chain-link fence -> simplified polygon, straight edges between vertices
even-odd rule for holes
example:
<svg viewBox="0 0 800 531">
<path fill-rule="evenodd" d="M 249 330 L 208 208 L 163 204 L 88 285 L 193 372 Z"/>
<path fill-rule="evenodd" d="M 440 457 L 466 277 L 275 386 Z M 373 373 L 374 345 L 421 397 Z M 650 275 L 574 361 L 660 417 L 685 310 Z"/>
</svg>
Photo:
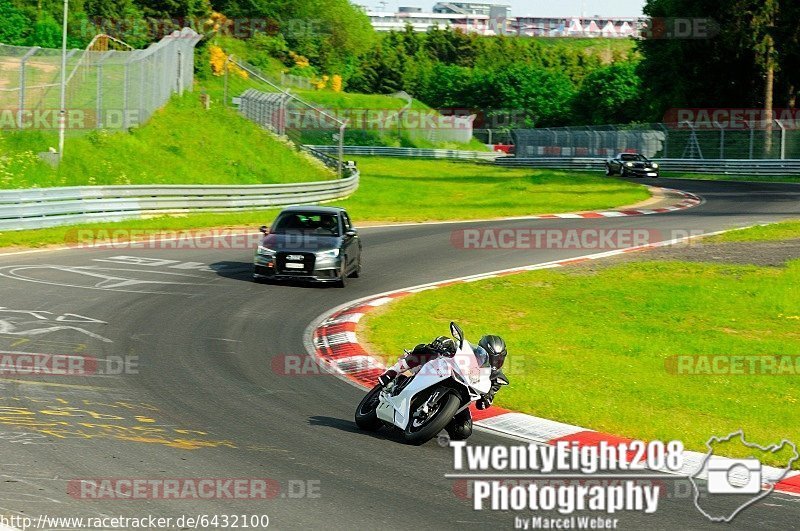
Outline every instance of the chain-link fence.
<svg viewBox="0 0 800 531">
<path fill-rule="evenodd" d="M 417 102 L 408 94 L 400 92 L 382 97 L 357 97 L 348 101 L 346 97 L 331 91 L 319 91 L 319 101 L 332 103 L 310 103 L 294 94 L 289 89 L 316 90 L 311 84 L 306 85 L 307 79 L 289 75 L 271 76 L 237 57 L 231 56 L 223 73 L 225 77 L 225 102 L 235 101 L 241 105 L 243 95 L 251 89 L 266 93 L 284 94 L 286 98 L 273 98 L 249 93 L 247 97 L 253 113 L 252 105 L 258 105 L 260 114 L 251 118 L 277 134 L 284 135 L 299 145 L 332 145 L 446 148 L 455 149 L 472 141 L 474 115 L 444 115 Z M 268 123 L 264 122 L 265 113 L 280 112 L 280 119 L 276 118 Z M 367 102 L 364 107 L 352 101 Z M 313 98 L 306 92 L 302 98 Z M 347 123 L 346 130 L 341 127 Z"/>
<path fill-rule="evenodd" d="M 154 112 L 165 104 L 173 93 L 181 93 L 192 88 L 194 71 L 194 48 L 202 36 L 190 29 L 174 32 L 146 49 L 134 50 L 124 43 L 104 35 L 97 36 L 86 50 L 68 49 L 66 59 L 66 131 L 77 131 L 91 129 L 122 129 L 146 122 Z M 0 46 L 0 117 L 3 129 L 57 129 L 60 109 L 61 66 L 62 50 L 32 47 Z"/>
<path fill-rule="evenodd" d="M 475 138 L 484 144 L 491 145 L 514 145 L 514 136 L 512 130 L 502 129 L 474 129 L 473 134 L 474 138 Z"/>
<path fill-rule="evenodd" d="M 771 122 L 758 121 L 750 122 L 744 127 L 727 127 L 705 124 L 699 125 L 690 122 L 551 128 L 516 130 L 512 132 L 517 157 L 589 157 L 606 158 L 620 152 L 638 152 L 650 158 L 701 159 L 783 159 L 800 158 L 800 135 L 796 126 L 785 121 L 775 120 Z"/>
<path fill-rule="evenodd" d="M 280 77 L 280 86 L 295 88 L 303 90 L 312 90 L 314 87 L 312 79 L 305 77 L 282 73 Z"/>
<path fill-rule="evenodd" d="M 278 135 L 286 137 L 302 149 L 306 145 L 338 145 L 337 156 L 334 160 L 327 155 L 312 153 L 338 171 L 340 175 L 344 175 L 344 164 L 342 148 L 344 144 L 347 125 L 345 121 L 283 89 L 254 66 L 233 56 L 229 56 L 224 67 L 224 91 L 223 98 L 226 105 L 237 104 L 242 115 Z"/>
</svg>

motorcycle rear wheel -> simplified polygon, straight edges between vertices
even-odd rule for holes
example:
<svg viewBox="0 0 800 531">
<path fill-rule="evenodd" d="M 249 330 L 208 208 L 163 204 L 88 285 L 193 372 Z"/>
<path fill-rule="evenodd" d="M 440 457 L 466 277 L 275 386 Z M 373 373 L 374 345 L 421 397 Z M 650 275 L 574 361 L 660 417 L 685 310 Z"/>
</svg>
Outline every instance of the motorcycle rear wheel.
<svg viewBox="0 0 800 531">
<path fill-rule="evenodd" d="M 453 392 L 448 392 L 438 403 L 438 409 L 420 425 L 415 425 L 415 418 L 410 419 L 404 431 L 404 438 L 407 443 L 417 445 L 423 444 L 438 435 L 451 421 L 460 407 L 460 399 Z"/>
</svg>

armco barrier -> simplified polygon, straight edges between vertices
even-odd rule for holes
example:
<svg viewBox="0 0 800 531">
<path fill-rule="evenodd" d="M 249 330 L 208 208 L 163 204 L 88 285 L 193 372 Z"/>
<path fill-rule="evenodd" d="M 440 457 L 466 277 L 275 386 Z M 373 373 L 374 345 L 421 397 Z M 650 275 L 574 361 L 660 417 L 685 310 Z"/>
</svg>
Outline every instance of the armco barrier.
<svg viewBox="0 0 800 531">
<path fill-rule="evenodd" d="M 661 159 L 657 161 L 662 171 L 669 172 L 707 174 L 782 176 L 800 176 L 800 160 L 768 160 L 700 159 Z M 553 157 L 531 158 L 504 157 L 496 160 L 497 164 L 507 166 L 559 169 L 590 170 L 601 170 L 605 168 L 605 159 L 595 158 L 567 158 Z"/>
<path fill-rule="evenodd" d="M 0 230 L 17 230 L 43 228 L 76 223 L 107 221 L 117 221 L 151 215 L 193 212 L 214 212 L 259 209 L 297 204 L 310 204 L 335 200 L 349 196 L 358 188 L 359 176 L 357 172 L 346 179 L 305 183 L 262 185 L 158 185 L 64 187 L 15 190 L 0 190 Z"/>
<path fill-rule="evenodd" d="M 401 148 L 377 146 L 344 146 L 343 151 L 345 155 L 358 156 L 375 156 L 390 157 L 413 158 L 430 158 L 476 160 L 493 161 L 501 157 L 505 157 L 507 154 L 498 152 L 436 149 L 406 148 Z M 307 146 L 319 152 L 328 153 L 336 153 L 339 148 L 335 146 Z"/>
</svg>

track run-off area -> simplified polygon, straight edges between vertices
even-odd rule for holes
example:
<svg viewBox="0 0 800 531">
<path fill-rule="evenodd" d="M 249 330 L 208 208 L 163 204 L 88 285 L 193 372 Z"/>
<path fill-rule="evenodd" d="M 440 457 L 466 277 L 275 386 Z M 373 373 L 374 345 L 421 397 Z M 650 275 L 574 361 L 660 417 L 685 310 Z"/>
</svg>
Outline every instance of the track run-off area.
<svg viewBox="0 0 800 531">
<path fill-rule="evenodd" d="M 0 255 L 0 352 L 93 357 L 102 360 L 85 375 L 0 378 L 0 414 L 0 515 L 98 516 L 267 515 L 273 528 L 386 529 L 513 528 L 515 513 L 473 510 L 467 493 L 445 475 L 453 472 L 453 451 L 433 441 L 421 447 L 406 446 L 391 432 L 363 433 L 353 425 L 353 412 L 364 392 L 323 371 L 286 372 L 282 359 L 307 356 L 307 327 L 333 309 L 372 295 L 444 280 L 584 256 L 598 251 L 574 248 L 500 249 L 474 252 L 454 244 L 454 232 L 471 229 L 646 230 L 657 242 L 800 217 L 800 185 L 663 179 L 656 184 L 702 197 L 701 205 L 652 215 L 576 217 L 363 227 L 364 271 L 344 289 L 298 284 L 257 284 L 252 281 L 252 249 L 209 245 L 198 248 L 75 248 Z M 84 491 L 81 480 L 228 478 L 247 479 L 251 496 L 220 495 L 203 499 L 133 499 Z M 656 514 L 628 513 L 615 515 L 622 529 L 711 529 L 718 528 L 695 509 L 689 491 L 667 487 Z M 790 529 L 800 523 L 800 498 L 775 494 L 739 515 L 730 526 L 739 529 Z M 507 445 L 519 442 L 480 430 L 468 442 L 472 445 Z M 426 340 L 409 331 L 409 347 Z M 479 301 L 464 301 L 481 311 Z M 469 339 L 483 332 L 466 330 Z"/>
</svg>

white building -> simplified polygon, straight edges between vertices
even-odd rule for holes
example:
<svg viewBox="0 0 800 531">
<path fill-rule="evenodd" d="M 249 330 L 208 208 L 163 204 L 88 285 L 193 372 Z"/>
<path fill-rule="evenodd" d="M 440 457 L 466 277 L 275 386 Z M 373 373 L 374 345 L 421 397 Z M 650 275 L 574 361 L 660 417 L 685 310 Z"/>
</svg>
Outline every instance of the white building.
<svg viewBox="0 0 800 531">
<path fill-rule="evenodd" d="M 509 17 L 509 5 L 485 3 L 463 2 L 439 2 L 433 8 L 433 12 L 424 12 L 421 8 L 411 7 L 400 7 L 396 13 L 381 11 L 365 10 L 374 27 L 378 32 L 403 31 L 409 23 L 416 32 L 425 32 L 435 26 L 457 28 L 466 32 L 489 36 L 499 34 L 547 37 L 594 37 L 617 38 L 638 37 L 640 28 L 645 19 L 640 17 L 531 17 Z"/>
<path fill-rule="evenodd" d="M 509 14 L 510 6 L 501 4 L 487 3 L 461 2 L 440 2 L 433 6 L 433 13 L 464 15 L 484 15 L 493 18 L 508 18 Z"/>
<path fill-rule="evenodd" d="M 602 17 L 598 16 L 588 17 L 527 17 L 514 17 L 509 24 L 515 34 L 526 36 L 559 37 L 596 37 L 615 38 L 638 37 L 645 18 L 641 17 Z"/>
<path fill-rule="evenodd" d="M 486 15 L 471 15 L 406 11 L 402 10 L 395 13 L 374 11 L 366 11 L 375 30 L 380 32 L 397 31 L 403 31 L 409 23 L 416 32 L 425 32 L 437 25 L 443 29 L 448 26 L 472 33 L 478 33 L 482 35 L 493 35 L 497 34 L 490 27 L 490 17 Z"/>
</svg>

